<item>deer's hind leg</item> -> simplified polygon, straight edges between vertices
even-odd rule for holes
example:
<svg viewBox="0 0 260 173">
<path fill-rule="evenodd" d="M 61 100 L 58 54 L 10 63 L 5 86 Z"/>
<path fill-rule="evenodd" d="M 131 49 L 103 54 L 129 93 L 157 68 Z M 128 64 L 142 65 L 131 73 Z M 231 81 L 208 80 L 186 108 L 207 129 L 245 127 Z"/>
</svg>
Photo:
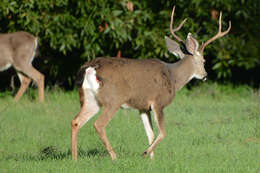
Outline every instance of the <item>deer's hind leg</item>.
<svg viewBox="0 0 260 173">
<path fill-rule="evenodd" d="M 78 153 L 77 152 L 77 135 L 81 127 L 93 117 L 99 110 L 99 106 L 95 97 L 95 96 L 92 91 L 88 89 L 84 89 L 80 88 L 79 90 L 81 103 L 81 107 L 80 111 L 72 121 L 71 138 L 72 136 L 72 158 L 75 160 L 77 160 Z"/>
<path fill-rule="evenodd" d="M 37 70 L 31 65 L 30 65 L 21 71 L 26 75 L 31 78 L 36 82 L 38 89 L 39 101 L 42 102 L 44 101 L 44 77 L 45 79 L 44 75 Z"/>
<path fill-rule="evenodd" d="M 19 72 L 17 72 L 20 82 L 20 87 L 18 91 L 15 96 L 14 100 L 16 101 L 20 101 L 19 100 L 22 96 L 28 87 L 31 81 L 32 80 L 23 74 Z"/>
<path fill-rule="evenodd" d="M 16 52 L 19 52 L 14 55 L 15 62 L 14 60 L 13 64 L 14 68 L 21 74 L 22 72 L 28 79 L 28 77 L 32 79 L 36 82 L 38 89 L 39 101 L 42 102 L 44 101 L 44 75 L 37 70 L 32 66 L 32 62 L 34 59 L 36 53 L 37 43 L 37 39 L 36 39 L 28 46 L 27 44 L 21 45 L 18 47 Z M 23 85 L 21 80 L 21 92 L 23 88 L 23 87 L 27 85 Z M 23 75 L 23 79 L 27 79 L 24 77 Z M 19 95 L 18 94 L 16 98 L 18 98 Z M 27 53 L 22 53 L 22 52 L 26 52 Z"/>
<path fill-rule="evenodd" d="M 120 107 L 120 105 L 116 106 L 104 106 L 104 108 L 101 115 L 100 116 L 96 121 L 94 125 L 99 136 L 101 140 L 105 146 L 112 160 L 115 160 L 116 158 L 116 154 L 113 149 L 106 135 L 106 133 L 105 129 L 108 124 L 112 118 L 115 114 L 116 112 Z"/>
</svg>

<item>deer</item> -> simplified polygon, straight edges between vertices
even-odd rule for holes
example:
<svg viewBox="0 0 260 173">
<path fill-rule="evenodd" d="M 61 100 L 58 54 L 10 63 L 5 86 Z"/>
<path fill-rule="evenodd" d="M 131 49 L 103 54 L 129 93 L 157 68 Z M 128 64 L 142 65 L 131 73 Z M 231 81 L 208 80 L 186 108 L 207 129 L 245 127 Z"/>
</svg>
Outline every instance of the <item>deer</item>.
<svg viewBox="0 0 260 173">
<path fill-rule="evenodd" d="M 14 98 L 15 102 L 19 101 L 22 96 L 28 87 L 32 78 L 36 82 L 38 89 L 39 101 L 42 102 L 44 101 L 44 75 L 38 71 L 33 67 L 32 62 L 35 57 L 38 44 L 38 38 L 34 36 L 27 32 L 19 31 L 19 32 L 0 34 L 0 71 L 6 70 L 13 66 L 17 73 L 21 84 L 19 89 L 16 94 Z"/>
<path fill-rule="evenodd" d="M 106 134 L 105 128 L 118 110 L 121 108 L 130 108 L 137 109 L 140 113 L 146 134 L 148 138 L 149 147 L 144 151 L 143 155 L 148 156 L 152 159 L 154 156 L 154 150 L 159 143 L 166 137 L 165 126 L 165 121 L 163 112 L 164 108 L 170 104 L 179 90 L 193 78 L 204 80 L 207 78 L 207 73 L 204 67 L 205 60 L 203 54 L 205 47 L 215 40 L 227 34 L 231 28 L 231 21 L 229 21 L 229 26 L 227 30 L 223 32 L 221 23 L 222 13 L 220 13 L 219 20 L 219 29 L 217 34 L 199 47 L 198 42 L 189 32 L 185 42 L 179 37 L 176 34 L 182 27 L 186 20 L 185 18 L 176 29 L 172 29 L 175 7 L 174 5 L 172 12 L 170 26 L 170 31 L 177 42 L 165 36 L 166 45 L 170 52 L 178 56 L 180 60 L 174 63 L 167 63 L 158 59 L 132 59 L 111 57 L 113 58 L 100 57 L 86 63 L 79 70 L 75 83 L 77 84 L 80 98 L 80 110 L 71 123 L 71 137 L 72 157 L 76 162 L 78 158 L 77 145 L 77 136 L 80 129 L 86 123 L 95 115 L 99 112 L 100 108 L 104 108 L 94 124 L 96 131 L 112 160 L 117 158 L 116 154 L 111 145 Z M 152 120 L 151 111 L 153 114 L 158 130 L 158 135 L 155 139 L 152 124 Z"/>
</svg>

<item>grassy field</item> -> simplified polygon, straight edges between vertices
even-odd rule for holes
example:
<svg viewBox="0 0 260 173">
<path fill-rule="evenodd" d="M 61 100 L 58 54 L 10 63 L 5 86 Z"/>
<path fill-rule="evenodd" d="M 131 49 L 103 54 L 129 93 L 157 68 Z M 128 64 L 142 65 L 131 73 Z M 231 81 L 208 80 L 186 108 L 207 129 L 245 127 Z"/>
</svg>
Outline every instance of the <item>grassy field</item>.
<svg viewBox="0 0 260 173">
<path fill-rule="evenodd" d="M 185 88 L 178 93 L 172 104 L 165 109 L 166 129 L 166 137 L 155 150 L 155 158 L 151 160 L 140 155 L 148 146 L 148 141 L 138 112 L 134 110 L 120 110 L 108 126 L 107 131 L 108 137 L 118 156 L 117 161 L 111 161 L 103 145 L 96 134 L 93 124 L 98 115 L 88 122 L 81 130 L 79 134 L 79 159 L 77 163 L 71 160 L 70 145 L 71 121 L 79 110 L 79 101 L 77 92 L 46 91 L 46 100 L 44 104 L 40 104 L 33 98 L 36 94 L 34 90 L 29 91 L 19 103 L 14 103 L 9 93 L 0 93 L 0 173 L 29 173 L 38 172 L 51 173 L 55 172 L 70 173 L 86 172 L 91 173 L 125 173 L 138 172 L 161 173 L 165 172 L 174 173 L 227 173 L 260 173 L 260 91 L 254 91 L 247 87 L 240 87 L 222 86 L 211 84 L 204 84 L 189 91 Z"/>
</svg>

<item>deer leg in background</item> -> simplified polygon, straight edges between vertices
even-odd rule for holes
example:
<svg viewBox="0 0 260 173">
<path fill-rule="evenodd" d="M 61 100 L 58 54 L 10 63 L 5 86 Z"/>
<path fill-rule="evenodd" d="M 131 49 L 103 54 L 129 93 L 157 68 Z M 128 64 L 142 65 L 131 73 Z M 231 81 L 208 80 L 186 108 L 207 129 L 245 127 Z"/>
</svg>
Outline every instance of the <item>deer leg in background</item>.
<svg viewBox="0 0 260 173">
<path fill-rule="evenodd" d="M 31 78 L 36 82 L 38 89 L 39 101 L 42 102 L 44 101 L 44 75 L 42 74 L 38 71 L 31 65 L 30 65 L 26 68 L 22 70 L 24 71 L 21 71 L 27 75 L 27 76 Z"/>
<path fill-rule="evenodd" d="M 141 117 L 143 122 L 146 134 L 148 138 L 149 144 L 149 146 L 153 143 L 154 139 L 154 135 L 152 127 L 152 121 L 150 112 L 145 112 L 147 113 L 141 113 Z M 150 158 L 152 159 L 154 155 L 154 154 L 153 150 L 150 154 Z"/>
<path fill-rule="evenodd" d="M 17 102 L 18 100 L 19 102 L 19 100 L 24 93 L 28 87 L 31 81 L 31 79 L 19 72 L 17 73 L 20 81 L 20 87 L 16 95 L 15 96 L 14 100 Z"/>
</svg>

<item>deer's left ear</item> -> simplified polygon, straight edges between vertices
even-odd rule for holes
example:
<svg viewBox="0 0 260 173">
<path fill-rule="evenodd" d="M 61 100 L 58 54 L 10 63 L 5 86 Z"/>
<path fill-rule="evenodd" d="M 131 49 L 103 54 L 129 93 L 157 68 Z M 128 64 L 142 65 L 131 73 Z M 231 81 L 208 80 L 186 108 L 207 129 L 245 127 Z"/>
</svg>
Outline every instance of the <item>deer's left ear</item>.
<svg viewBox="0 0 260 173">
<path fill-rule="evenodd" d="M 179 44 L 175 41 L 166 36 L 165 37 L 165 41 L 169 52 L 170 52 L 181 59 L 184 57 L 184 54 L 181 49 Z"/>
<path fill-rule="evenodd" d="M 199 45 L 197 40 L 196 39 L 192 37 L 191 33 L 188 33 L 185 45 L 187 50 L 188 50 L 189 53 L 194 54 L 196 50 L 197 51 L 198 51 Z"/>
</svg>

